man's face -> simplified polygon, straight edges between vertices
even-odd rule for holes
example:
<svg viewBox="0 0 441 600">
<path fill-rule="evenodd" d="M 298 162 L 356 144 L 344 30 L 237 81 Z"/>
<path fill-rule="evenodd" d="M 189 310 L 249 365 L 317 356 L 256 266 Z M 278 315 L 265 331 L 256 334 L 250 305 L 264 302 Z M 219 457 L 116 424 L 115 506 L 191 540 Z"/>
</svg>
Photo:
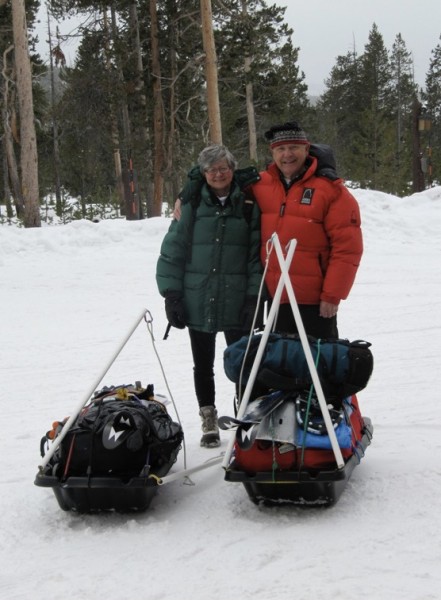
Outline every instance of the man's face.
<svg viewBox="0 0 441 600">
<path fill-rule="evenodd" d="M 291 179 L 298 175 L 303 170 L 306 159 L 309 153 L 310 144 L 303 144 L 287 143 L 271 149 L 272 156 L 275 163 L 284 176 L 285 177 Z"/>
</svg>

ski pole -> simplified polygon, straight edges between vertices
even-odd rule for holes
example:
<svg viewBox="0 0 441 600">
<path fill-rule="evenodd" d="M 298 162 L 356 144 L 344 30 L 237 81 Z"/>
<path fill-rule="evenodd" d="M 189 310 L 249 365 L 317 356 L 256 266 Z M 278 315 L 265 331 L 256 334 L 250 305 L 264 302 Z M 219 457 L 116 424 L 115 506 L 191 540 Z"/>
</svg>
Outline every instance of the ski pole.
<svg viewBox="0 0 441 600">
<path fill-rule="evenodd" d="M 291 281 L 289 277 L 289 266 L 284 259 L 282 249 L 277 235 L 274 240 L 274 245 L 280 266 L 281 270 L 281 279 L 287 292 L 291 307 L 298 331 L 307 363 L 320 407 L 337 465 L 340 469 L 344 467 L 344 462 L 341 451 L 331 419 L 329 411 L 318 374 L 306 333 L 295 296 Z"/>
<path fill-rule="evenodd" d="M 164 334 L 163 340 L 165 340 L 167 339 L 172 326 L 170 325 L 172 324 L 168 323 Z"/>
<path fill-rule="evenodd" d="M 249 399 L 257 374 L 260 364 L 279 306 L 282 293 L 285 285 L 282 277 L 280 277 L 267 320 L 259 344 L 254 361 L 242 399 L 239 408 L 236 418 L 239 419 L 243 416 L 247 407 Z M 222 467 L 226 469 L 228 467 L 234 444 L 235 436 L 234 432 L 230 438 L 226 451 Z M 296 245 L 296 240 L 291 240 L 287 252 L 286 263 L 289 269 L 294 253 Z M 277 234 L 273 234 L 272 241 L 277 238 Z"/>
<path fill-rule="evenodd" d="M 112 357 L 103 371 L 93 385 L 90 390 L 78 406 L 72 415 L 68 419 L 64 425 L 59 435 L 54 439 L 52 444 L 49 448 L 43 459 L 38 467 L 41 472 L 49 461 L 79 414 L 82 409 L 94 393 L 102 379 L 103 379 L 122 350 L 138 326 L 141 321 L 149 311 L 144 308 L 134 324 Z"/>
</svg>

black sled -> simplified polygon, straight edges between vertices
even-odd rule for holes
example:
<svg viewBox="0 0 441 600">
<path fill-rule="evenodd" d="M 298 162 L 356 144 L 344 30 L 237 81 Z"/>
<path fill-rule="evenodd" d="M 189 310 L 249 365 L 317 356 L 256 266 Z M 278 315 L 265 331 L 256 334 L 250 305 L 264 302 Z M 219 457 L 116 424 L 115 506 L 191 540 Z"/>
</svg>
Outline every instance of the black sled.
<svg viewBox="0 0 441 600">
<path fill-rule="evenodd" d="M 68 430 L 62 431 L 68 424 L 56 422 L 53 429 L 42 438 L 41 453 L 43 458 L 50 448 L 50 441 L 59 443 L 56 449 L 37 474 L 34 482 L 38 487 L 52 488 L 61 510 L 88 513 L 113 510 L 119 512 L 146 511 L 156 493 L 159 479 L 167 474 L 177 458 L 183 438 L 182 427 L 171 419 L 164 404 L 155 397 L 152 384 L 143 389 L 138 384 L 105 388 L 97 392 L 72 423 Z"/>
</svg>

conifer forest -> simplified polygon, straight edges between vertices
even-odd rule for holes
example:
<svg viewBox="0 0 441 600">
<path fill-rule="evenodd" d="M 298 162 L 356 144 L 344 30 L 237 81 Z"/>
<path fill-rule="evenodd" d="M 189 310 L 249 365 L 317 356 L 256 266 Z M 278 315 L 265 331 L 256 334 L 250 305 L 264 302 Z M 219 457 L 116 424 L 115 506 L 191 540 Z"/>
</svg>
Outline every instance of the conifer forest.
<svg viewBox="0 0 441 600">
<path fill-rule="evenodd" d="M 263 133 L 273 124 L 295 119 L 301 123 L 311 141 L 329 144 L 334 150 L 339 174 L 349 185 L 405 196 L 441 182 L 441 41 L 431 52 L 423 90 L 414 82 L 412 52 L 398 30 L 392 47 L 386 47 L 380 30 L 373 22 L 363 52 L 350 51 L 337 57 L 319 98 L 311 98 L 298 62 L 300 48 L 296 46 L 296 32 L 285 22 L 285 9 L 264 0 L 94 0 L 55 0 L 43 3 L 38 0 L 0 0 L 0 224 L 14 217 L 25 227 L 38 227 L 50 212 L 65 222 L 107 213 L 132 219 L 160 216 L 167 205 L 171 208 L 187 174 L 202 148 L 211 142 L 226 144 L 243 167 L 252 163 L 262 170 L 270 159 Z M 72 33 L 78 43 L 74 62 L 69 67 L 64 56 L 68 37 L 60 35 L 57 23 L 74 16 L 78 26 Z M 36 49 L 35 19 L 44 6 L 47 56 L 41 57 Z"/>
</svg>

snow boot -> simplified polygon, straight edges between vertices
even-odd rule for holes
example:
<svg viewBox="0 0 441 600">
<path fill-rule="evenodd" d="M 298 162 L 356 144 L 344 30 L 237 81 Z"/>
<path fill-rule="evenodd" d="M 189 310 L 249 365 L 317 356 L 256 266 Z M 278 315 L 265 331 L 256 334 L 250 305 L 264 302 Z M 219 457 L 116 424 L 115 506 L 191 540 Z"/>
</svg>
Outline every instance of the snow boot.
<svg viewBox="0 0 441 600">
<path fill-rule="evenodd" d="M 199 412 L 202 422 L 202 430 L 203 434 L 201 438 L 200 445 L 204 447 L 212 448 L 220 446 L 220 438 L 219 433 L 217 411 L 214 406 L 205 406 L 200 408 L 200 412 Z"/>
</svg>

